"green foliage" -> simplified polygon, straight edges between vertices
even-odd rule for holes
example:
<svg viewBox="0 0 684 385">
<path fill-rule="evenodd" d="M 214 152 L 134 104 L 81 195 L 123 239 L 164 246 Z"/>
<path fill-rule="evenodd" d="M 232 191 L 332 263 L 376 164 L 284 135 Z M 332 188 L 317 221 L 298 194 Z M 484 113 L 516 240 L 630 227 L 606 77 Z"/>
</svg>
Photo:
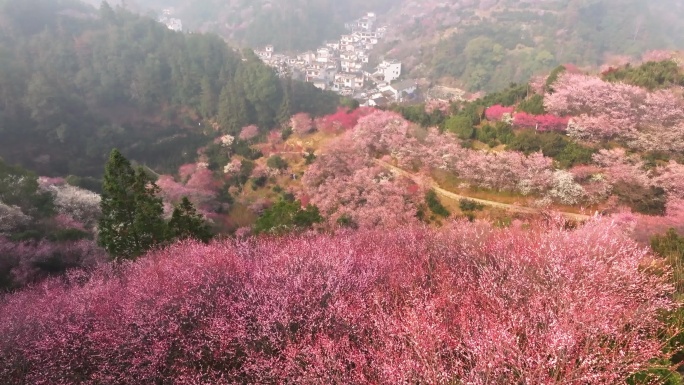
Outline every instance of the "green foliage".
<svg viewBox="0 0 684 385">
<path fill-rule="evenodd" d="M 478 203 L 477 202 L 470 199 L 460 199 L 459 202 L 459 208 L 461 211 L 468 212 L 479 211 L 483 210 L 484 206 L 482 204 Z"/>
<path fill-rule="evenodd" d="M 81 188 L 100 194 L 102 187 L 102 180 L 90 177 L 80 177 L 73 175 L 69 175 L 65 180 L 68 184 L 77 187 Z"/>
<path fill-rule="evenodd" d="M 141 255 L 153 247 L 165 241 L 166 226 L 162 218 L 163 212 L 162 200 L 157 196 L 159 189 L 140 167 L 135 171 L 128 160 L 123 157 L 117 149 L 111 151 L 109 160 L 105 167 L 103 182 L 101 206 L 102 214 L 99 223 L 98 244 L 102 247 L 116 260 L 125 259 L 133 259 Z"/>
<path fill-rule="evenodd" d="M 440 40 L 434 47 L 423 47 L 421 63 L 425 63 L 432 80 L 448 76 L 455 78 L 463 88 L 490 92 L 505 86 L 510 81 L 522 82 L 537 74 L 550 71 L 562 63 L 574 63 L 580 67 L 589 66 L 596 67 L 603 63 L 606 54 L 617 54 L 637 57 L 648 50 L 659 49 L 675 49 L 683 47 L 676 37 L 681 35 L 683 28 L 680 21 L 684 15 L 684 9 L 672 6 L 672 2 L 667 0 L 655 0 L 646 2 L 639 0 L 569 0 L 565 1 L 537 1 L 531 2 L 499 1 L 497 7 L 491 7 L 486 17 L 467 15 L 475 6 L 469 9 L 467 5 L 458 12 L 462 22 L 440 24 L 443 16 L 435 12 L 416 20 L 416 29 L 405 27 L 403 38 L 409 41 L 404 46 L 400 40 L 397 51 L 408 51 L 408 43 L 413 47 L 424 45 L 438 30 L 457 28 L 458 32 Z M 552 84 L 559 71 L 555 71 L 555 75 L 549 79 L 547 91 L 553 92 Z"/>
<path fill-rule="evenodd" d="M 251 181 L 251 186 L 253 190 L 256 190 L 265 186 L 267 181 L 268 181 L 268 177 L 264 176 L 259 176 L 261 177 L 252 178 Z"/>
<path fill-rule="evenodd" d="M 254 232 L 257 234 L 267 234 L 280 235 L 295 231 L 303 231 L 312 228 L 316 223 L 321 223 L 323 219 L 317 207 L 313 205 L 309 205 L 303 210 L 299 201 L 289 201 L 282 199 L 269 208 L 258 218 L 254 226 Z"/>
<path fill-rule="evenodd" d="M 657 235 L 652 237 L 650 243 L 653 250 L 664 258 L 666 258 L 669 264 L 675 268 L 673 278 L 675 282 L 677 291 L 680 293 L 684 293 L 684 236 L 680 236 L 675 229 L 671 228 L 663 235 Z"/>
<path fill-rule="evenodd" d="M 570 141 L 565 144 L 563 148 L 554 158 L 557 162 L 559 167 L 564 168 L 569 168 L 578 164 L 588 164 L 592 162 L 592 157 L 596 150 L 579 144 L 573 141 Z"/>
<path fill-rule="evenodd" d="M 38 218 L 48 217 L 54 215 L 54 204 L 52 195 L 49 192 L 41 191 L 38 184 L 38 177 L 31 172 L 19 166 L 11 166 L 6 163 L 0 157 L 0 202 L 10 206 L 17 206 L 26 214 L 33 217 Z"/>
<path fill-rule="evenodd" d="M 195 239 L 207 243 L 212 239 L 212 234 L 209 227 L 202 216 L 198 214 L 195 208 L 187 197 L 183 197 L 182 201 L 175 207 L 171 218 L 168 224 L 168 236 L 173 239 Z"/>
<path fill-rule="evenodd" d="M 519 111 L 528 113 L 534 115 L 541 115 L 546 113 L 543 102 L 544 101 L 543 96 L 538 94 L 535 94 L 530 97 L 521 101 L 518 105 L 517 110 Z"/>
<path fill-rule="evenodd" d="M 315 161 L 316 157 L 313 150 L 311 150 L 307 152 L 304 157 L 305 161 L 305 164 L 308 165 L 312 164 Z"/>
<path fill-rule="evenodd" d="M 603 74 L 604 80 L 614 82 L 622 82 L 642 87 L 653 90 L 675 86 L 684 86 L 684 75 L 676 62 L 669 60 L 660 62 L 648 62 L 636 67 L 631 67 L 629 64 L 622 68 L 609 70 Z"/>
<path fill-rule="evenodd" d="M 407 120 L 420 125 L 423 127 L 432 127 L 444 125 L 445 119 L 444 115 L 440 110 L 435 110 L 431 113 L 426 112 L 424 104 L 412 105 L 401 105 L 395 104 L 390 107 L 391 110 L 399 113 Z"/>
<path fill-rule="evenodd" d="M 282 170 L 287 168 L 288 166 L 287 162 L 281 157 L 278 155 L 273 155 L 267 159 L 267 166 L 274 169 Z"/>
<path fill-rule="evenodd" d="M 358 108 L 359 108 L 360 104 L 358 100 L 351 98 L 347 97 L 343 97 L 340 103 L 341 105 L 342 106 L 347 108 L 347 109 L 352 111 Z"/>
<path fill-rule="evenodd" d="M 540 133 L 532 131 L 522 131 L 515 136 L 507 145 L 507 150 L 518 151 L 528 154 L 541 151 L 545 156 L 553 158 L 557 161 L 560 167 L 567 168 L 577 164 L 587 164 L 591 162 L 591 158 L 595 150 L 591 148 L 585 147 L 571 140 L 564 135 L 556 132 L 544 132 Z"/>
<path fill-rule="evenodd" d="M 281 137 L 283 141 L 286 141 L 293 133 L 293 129 L 290 127 L 285 127 L 281 132 Z"/>
<path fill-rule="evenodd" d="M 561 74 L 562 74 L 566 71 L 565 67 L 561 65 L 553 69 L 550 74 L 547 78 L 545 84 L 545 88 L 546 92 L 550 92 L 551 94 L 554 90 L 552 85 L 557 81 Z"/>
<path fill-rule="evenodd" d="M 448 118 L 445 122 L 445 129 L 451 132 L 456 134 L 459 138 L 464 140 L 473 138 L 474 132 L 473 121 L 469 117 L 460 115 L 456 115 Z"/>
<path fill-rule="evenodd" d="M 430 210 L 435 214 L 446 218 L 451 214 L 446 207 L 444 207 L 434 190 L 429 190 L 425 196 L 425 201 Z"/>
<path fill-rule="evenodd" d="M 197 149 L 212 139 L 204 135 L 204 122 L 217 121 L 224 132 L 235 134 L 245 125 L 256 124 L 265 129 L 275 126 L 285 105 L 288 113 L 306 112 L 315 116 L 334 112 L 339 100 L 337 95 L 320 91 L 312 85 L 294 81 L 284 81 L 250 52 L 235 52 L 216 35 L 175 33 L 151 19 L 133 14 L 122 7 L 103 6 L 99 13 L 74 1 L 42 1 L 6 0 L 0 10 L 0 93 L 0 156 L 46 175 L 68 175 L 100 177 L 107 153 L 114 146 L 127 156 L 160 172 L 173 172 L 181 164 L 192 161 Z M 74 12 L 82 12 L 82 17 L 73 17 Z"/>
<path fill-rule="evenodd" d="M 614 184 L 613 193 L 618 196 L 621 203 L 630 207 L 633 211 L 644 214 L 651 215 L 665 215 L 667 198 L 665 190 L 659 187 L 645 187 L 641 185 L 622 182 Z"/>
<path fill-rule="evenodd" d="M 493 147 L 499 144 L 508 144 L 515 139 L 515 135 L 510 124 L 503 122 L 497 122 L 492 125 L 488 123 L 479 128 L 475 132 L 475 137 L 476 139 Z"/>
<path fill-rule="evenodd" d="M 47 239 L 56 242 L 71 241 L 75 241 L 83 239 L 87 239 L 91 238 L 91 234 L 87 232 L 78 229 L 68 228 L 66 229 L 60 229 L 48 235 Z"/>
</svg>

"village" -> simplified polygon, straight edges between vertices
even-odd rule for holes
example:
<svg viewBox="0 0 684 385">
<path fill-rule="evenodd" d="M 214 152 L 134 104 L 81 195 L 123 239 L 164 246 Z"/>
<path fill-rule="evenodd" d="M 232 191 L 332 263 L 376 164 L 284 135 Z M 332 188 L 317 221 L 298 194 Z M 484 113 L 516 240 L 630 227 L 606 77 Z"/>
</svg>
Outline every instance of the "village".
<svg viewBox="0 0 684 385">
<path fill-rule="evenodd" d="M 377 18 L 375 13 L 369 12 L 363 17 L 345 25 L 348 33 L 341 36 L 339 40 L 325 43 L 315 51 L 309 51 L 292 55 L 277 53 L 272 45 L 255 50 L 255 54 L 282 77 L 289 77 L 311 83 L 318 88 L 332 91 L 344 96 L 358 100 L 362 106 L 384 106 L 391 103 L 410 101 L 416 97 L 417 82 L 411 79 L 399 80 L 402 74 L 402 63 L 395 60 L 382 60 L 374 69 L 370 65 L 370 53 L 387 32 L 387 26 L 377 26 Z"/>
</svg>

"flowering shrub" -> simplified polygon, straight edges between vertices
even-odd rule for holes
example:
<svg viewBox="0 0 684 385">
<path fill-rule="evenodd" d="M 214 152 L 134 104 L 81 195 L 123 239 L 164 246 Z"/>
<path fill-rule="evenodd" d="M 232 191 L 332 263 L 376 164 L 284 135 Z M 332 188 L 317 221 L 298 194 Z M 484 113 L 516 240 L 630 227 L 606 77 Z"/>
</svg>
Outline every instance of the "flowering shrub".
<svg viewBox="0 0 684 385">
<path fill-rule="evenodd" d="M 553 199 L 563 204 L 573 205 L 581 202 L 585 195 L 584 188 L 574 180 L 574 175 L 568 171 L 562 170 L 558 170 L 554 172 L 553 177 L 552 187 L 548 195 Z"/>
<path fill-rule="evenodd" d="M 179 169 L 180 181 L 176 181 L 173 176 L 167 175 L 160 176 L 156 182 L 161 191 L 161 196 L 167 203 L 165 213 L 170 214 L 169 209 L 171 209 L 172 205 L 180 203 L 183 197 L 187 197 L 197 208 L 205 216 L 212 212 L 217 204 L 216 198 L 218 194 L 219 183 L 214 180 L 212 171 L 207 168 L 205 164 L 200 163 L 183 165 Z"/>
<path fill-rule="evenodd" d="M 0 305 L 0 383 L 62 384 L 73 383 L 151 383 L 408 384 L 489 384 L 536 383 L 617 384 L 659 356 L 658 312 L 671 306 L 664 279 L 644 270 L 654 260 L 608 221 L 593 222 L 575 231 L 553 229 L 527 230 L 516 228 L 496 230 L 481 224 L 457 223 L 440 230 L 412 229 L 264 239 L 244 239 L 209 245 L 185 242 L 120 267 L 102 266 L 90 276 L 75 274 L 5 298 Z"/>
</svg>

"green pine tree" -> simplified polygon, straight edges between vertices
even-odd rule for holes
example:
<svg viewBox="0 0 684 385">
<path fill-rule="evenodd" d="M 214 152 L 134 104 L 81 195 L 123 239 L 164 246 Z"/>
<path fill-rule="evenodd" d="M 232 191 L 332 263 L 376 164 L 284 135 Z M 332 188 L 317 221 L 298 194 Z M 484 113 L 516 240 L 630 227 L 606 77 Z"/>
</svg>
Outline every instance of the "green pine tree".
<svg viewBox="0 0 684 385">
<path fill-rule="evenodd" d="M 213 89 L 211 82 L 206 75 L 201 82 L 200 110 L 200 112 L 204 118 L 210 118 L 216 115 L 217 98 Z"/>
<path fill-rule="evenodd" d="M 257 220 L 254 226 L 254 232 L 257 234 L 274 234 L 279 235 L 294 231 L 300 231 L 310 229 L 317 223 L 321 223 L 323 219 L 317 207 L 313 205 L 309 205 L 303 210 L 299 201 L 290 201 L 282 199 L 264 212 Z"/>
<path fill-rule="evenodd" d="M 175 240 L 188 239 L 190 238 L 199 240 L 206 243 L 211 240 L 212 235 L 209 227 L 200 214 L 198 214 L 195 208 L 186 196 L 182 200 L 174 209 L 171 220 L 168 225 L 169 237 Z"/>
<path fill-rule="evenodd" d="M 233 135 L 237 135 L 243 127 L 249 123 L 249 113 L 247 104 L 245 99 L 241 96 L 234 83 L 228 83 L 222 90 L 219 99 L 218 119 L 219 123 L 225 132 Z"/>
<path fill-rule="evenodd" d="M 163 210 L 162 200 L 157 196 L 159 189 L 140 167 L 136 172 L 129 162 L 118 150 L 113 149 L 105 168 L 101 205 L 102 215 L 99 224 L 98 244 L 102 247 L 115 259 L 132 259 L 141 255 L 151 248 L 165 240 L 166 225 L 162 218 Z"/>
</svg>

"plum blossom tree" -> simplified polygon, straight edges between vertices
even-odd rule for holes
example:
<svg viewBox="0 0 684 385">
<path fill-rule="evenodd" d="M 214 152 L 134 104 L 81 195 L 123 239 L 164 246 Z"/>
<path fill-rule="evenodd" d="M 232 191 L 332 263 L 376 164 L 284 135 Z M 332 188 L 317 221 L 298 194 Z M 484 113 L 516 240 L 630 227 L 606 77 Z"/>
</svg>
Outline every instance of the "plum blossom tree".
<svg viewBox="0 0 684 385">
<path fill-rule="evenodd" d="M 5 233 L 9 233 L 15 231 L 24 227 L 30 223 L 31 218 L 22 212 L 21 208 L 17 206 L 11 206 L 7 205 L 0 201 L 0 234 Z"/>
<path fill-rule="evenodd" d="M 574 180 L 574 175 L 568 171 L 564 170 L 556 170 L 553 175 L 553 180 L 551 189 L 548 195 L 553 199 L 563 204 L 572 205 L 580 203 L 585 198 L 585 192 L 582 186 Z"/>
<path fill-rule="evenodd" d="M 259 128 L 255 125 L 250 125 L 242 128 L 240 133 L 239 135 L 239 139 L 244 140 L 250 140 L 254 138 L 259 135 Z"/>
<path fill-rule="evenodd" d="M 37 241 L 13 241 L 6 237 L 0 235 L 0 253 L 3 257 L 0 263 L 0 291 L 18 288 L 37 283 L 52 275 L 63 273 L 68 269 L 92 269 L 107 260 L 107 256 L 103 249 L 97 247 L 93 240 L 84 240 L 55 242 L 44 239 Z"/>
<path fill-rule="evenodd" d="M 291 127 L 294 133 L 301 135 L 307 134 L 313 130 L 314 126 L 313 120 L 309 114 L 305 113 L 299 113 L 292 116 L 290 121 Z"/>
<path fill-rule="evenodd" d="M 506 107 L 499 105 L 494 105 L 486 109 L 485 114 L 486 119 L 490 121 L 500 121 L 506 116 L 512 116 L 515 109 L 515 107 Z"/>
<path fill-rule="evenodd" d="M 101 201 L 100 195 L 84 189 L 65 184 L 51 184 L 43 188 L 52 193 L 54 197 L 54 203 L 60 214 L 69 216 L 88 227 L 95 225 L 101 213 L 100 205 Z"/>
<path fill-rule="evenodd" d="M 658 335 L 662 324 L 658 313 L 672 307 L 666 277 L 651 274 L 643 268 L 658 262 L 609 220 L 592 222 L 576 230 L 532 226 L 538 230 L 495 229 L 480 223 L 456 223 L 437 231 L 414 227 L 396 231 L 341 232 L 336 235 L 307 235 L 279 238 L 241 239 L 208 245 L 192 242 L 178 244 L 117 268 L 105 264 L 91 274 L 75 273 L 5 298 L 0 303 L 0 382 L 5 383 L 273 383 L 425 384 L 558 383 L 616 384 L 661 356 Z"/>
<path fill-rule="evenodd" d="M 224 174 L 231 176 L 236 175 L 240 170 L 242 166 L 242 164 L 241 160 L 237 159 L 232 159 L 223 169 Z"/>
<path fill-rule="evenodd" d="M 663 188 L 668 193 L 670 198 L 680 199 L 684 199 L 684 165 L 680 164 L 675 161 L 670 161 L 667 165 L 656 168 L 656 175 L 653 179 L 655 185 Z"/>
<path fill-rule="evenodd" d="M 466 157 L 457 161 L 457 172 L 459 177 L 483 187 L 498 190 L 519 191 L 525 194 L 544 191 L 550 186 L 552 179 L 552 159 L 545 157 L 540 153 L 534 153 L 527 156 L 518 152 L 509 151 L 497 153 L 490 153 L 482 151 L 468 151 Z"/>
<path fill-rule="evenodd" d="M 647 52 L 642 55 L 642 62 L 659 62 L 663 61 L 672 60 L 673 56 L 673 52 L 665 50 L 652 50 Z"/>
<path fill-rule="evenodd" d="M 624 149 L 619 148 L 609 150 L 603 149 L 592 156 L 593 162 L 603 168 L 606 179 L 612 184 L 622 182 L 644 186 L 648 186 L 651 184 L 649 176 L 645 169 L 643 161 L 636 155 L 628 155 Z"/>
<path fill-rule="evenodd" d="M 523 112 L 513 114 L 513 125 L 517 127 L 529 128 L 533 128 L 540 132 L 553 131 L 564 132 L 567 128 L 570 118 L 568 117 L 559 117 L 551 114 L 537 115 L 533 115 Z"/>
<path fill-rule="evenodd" d="M 684 150 L 684 101 L 672 92 L 664 90 L 653 92 L 634 86 L 621 83 L 610 83 L 595 77 L 577 74 L 564 73 L 554 85 L 555 93 L 547 94 L 544 101 L 545 109 L 554 114 L 564 116 L 573 116 L 567 129 L 570 135 L 578 138 L 595 140 L 612 139 L 619 139 L 631 147 L 641 150 L 661 150 L 674 152 Z"/>
<path fill-rule="evenodd" d="M 416 222 L 416 203 L 420 198 L 419 193 L 408 188 L 413 183 L 393 175 L 373 161 L 365 151 L 359 149 L 353 138 L 351 131 L 325 150 L 307 170 L 302 180 L 307 194 L 311 197 L 310 201 L 319 208 L 324 217 L 332 224 L 352 225 L 362 228 L 384 227 L 391 228 Z"/>
</svg>

